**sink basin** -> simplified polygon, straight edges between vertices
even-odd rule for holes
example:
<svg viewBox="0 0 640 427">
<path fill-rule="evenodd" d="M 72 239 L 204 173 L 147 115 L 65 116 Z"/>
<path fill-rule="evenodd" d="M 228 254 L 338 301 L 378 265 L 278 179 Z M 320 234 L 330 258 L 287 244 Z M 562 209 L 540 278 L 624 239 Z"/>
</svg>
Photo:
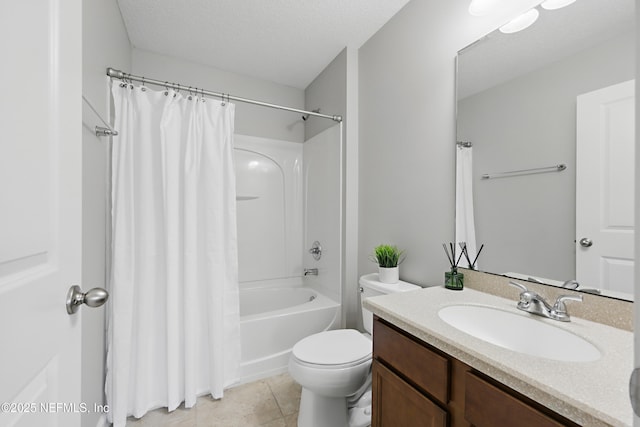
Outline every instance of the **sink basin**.
<svg viewBox="0 0 640 427">
<path fill-rule="evenodd" d="M 601 356 L 600 351 L 592 344 L 586 340 L 566 330 L 549 324 L 539 319 L 486 306 L 468 305 L 455 305 L 441 308 L 438 313 L 441 319 L 450 325 L 461 331 L 492 344 L 517 352 L 548 359 L 573 362 L 588 362 L 598 360 Z"/>
</svg>

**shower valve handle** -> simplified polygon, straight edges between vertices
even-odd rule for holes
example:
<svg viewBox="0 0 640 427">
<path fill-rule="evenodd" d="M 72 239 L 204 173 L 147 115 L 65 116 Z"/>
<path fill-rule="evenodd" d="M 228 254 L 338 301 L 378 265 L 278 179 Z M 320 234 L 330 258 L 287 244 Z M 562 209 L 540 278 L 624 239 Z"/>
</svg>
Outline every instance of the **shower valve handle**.
<svg viewBox="0 0 640 427">
<path fill-rule="evenodd" d="M 312 255 L 315 260 L 320 260 L 322 253 L 322 248 L 319 242 L 318 241 L 314 241 L 311 248 L 307 251 Z"/>
</svg>

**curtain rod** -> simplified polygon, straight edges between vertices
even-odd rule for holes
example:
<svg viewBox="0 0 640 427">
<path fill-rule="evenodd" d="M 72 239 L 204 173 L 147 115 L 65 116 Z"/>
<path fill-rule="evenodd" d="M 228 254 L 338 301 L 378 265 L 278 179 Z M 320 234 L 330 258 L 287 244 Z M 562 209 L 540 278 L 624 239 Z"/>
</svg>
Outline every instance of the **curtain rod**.
<svg viewBox="0 0 640 427">
<path fill-rule="evenodd" d="M 190 91 L 195 94 L 199 93 L 210 96 L 219 98 L 225 100 L 232 100 L 266 107 L 279 109 L 311 116 L 319 117 L 329 119 L 338 122 L 342 122 L 342 117 L 339 115 L 327 115 L 312 111 L 308 111 L 264 102 L 235 96 L 229 94 L 219 93 L 193 87 L 189 87 L 174 83 L 167 82 L 130 74 L 108 67 L 106 73 L 110 77 L 125 80 L 134 81 L 156 85 L 179 90 Z"/>
<path fill-rule="evenodd" d="M 85 96 L 83 93 L 82 99 L 95 115 L 106 127 L 95 126 L 93 130 L 97 136 L 117 136 L 118 132 L 111 127 L 102 117 Z"/>
</svg>

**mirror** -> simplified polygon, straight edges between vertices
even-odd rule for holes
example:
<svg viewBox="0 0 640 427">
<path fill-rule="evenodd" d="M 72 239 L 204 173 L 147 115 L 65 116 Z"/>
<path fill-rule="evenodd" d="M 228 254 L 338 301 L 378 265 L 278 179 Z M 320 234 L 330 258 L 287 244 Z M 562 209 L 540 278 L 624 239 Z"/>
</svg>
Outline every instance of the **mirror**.
<svg viewBox="0 0 640 427">
<path fill-rule="evenodd" d="M 585 214 L 606 211 L 608 226 L 616 236 L 633 232 L 633 177 L 634 115 L 633 80 L 635 76 L 635 12 L 633 0 L 578 0 L 563 9 L 546 10 L 538 6 L 540 17 L 532 26 L 518 33 L 504 34 L 496 30 L 459 52 L 457 60 L 457 141 L 472 143 L 472 202 L 477 246 L 485 245 L 478 262 L 478 270 L 559 286 L 569 279 L 578 279 L 580 290 L 630 300 L 634 297 L 631 276 L 633 269 L 632 243 L 616 241 L 616 254 L 600 256 L 594 261 L 585 257 L 603 246 L 604 238 L 582 228 Z M 625 97 L 613 107 L 605 109 L 609 121 L 603 125 L 587 113 L 604 109 L 592 106 L 594 94 L 617 88 L 620 83 L 631 91 L 631 98 Z M 614 139 L 612 147 L 589 150 L 586 140 L 600 134 Z M 584 198 L 598 194 L 600 206 L 584 208 Z M 611 186 L 615 194 L 601 195 L 604 184 Z M 590 126 L 595 122 L 607 127 L 606 132 Z M 602 269 L 598 272 L 584 272 L 593 265 Z M 625 124 L 624 131 L 616 131 L 619 122 Z M 595 169 L 603 176 L 594 181 Z M 624 256 L 617 253 L 620 248 L 627 248 Z M 499 175 L 511 171 L 526 171 L 520 173 Z"/>
</svg>

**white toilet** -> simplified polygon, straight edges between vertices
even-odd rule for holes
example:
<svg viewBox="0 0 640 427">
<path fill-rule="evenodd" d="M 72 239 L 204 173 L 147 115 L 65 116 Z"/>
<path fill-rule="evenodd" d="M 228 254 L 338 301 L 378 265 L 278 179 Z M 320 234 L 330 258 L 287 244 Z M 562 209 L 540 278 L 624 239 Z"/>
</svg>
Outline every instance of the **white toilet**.
<svg viewBox="0 0 640 427">
<path fill-rule="evenodd" d="M 298 420 L 298 427 L 359 427 L 368 425 L 370 421 L 370 393 L 365 393 L 370 386 L 370 369 L 372 361 L 372 335 L 373 314 L 362 307 L 363 324 L 368 334 L 363 334 L 353 329 L 348 329 L 325 331 L 306 337 L 294 345 L 289 362 L 289 373 L 302 387 L 302 392 Z M 415 290 L 421 287 L 403 281 L 393 284 L 386 284 L 379 282 L 377 272 L 360 277 L 361 301 L 372 296 Z M 349 406 L 357 406 L 352 410 L 351 419 L 349 416 Z"/>
</svg>

